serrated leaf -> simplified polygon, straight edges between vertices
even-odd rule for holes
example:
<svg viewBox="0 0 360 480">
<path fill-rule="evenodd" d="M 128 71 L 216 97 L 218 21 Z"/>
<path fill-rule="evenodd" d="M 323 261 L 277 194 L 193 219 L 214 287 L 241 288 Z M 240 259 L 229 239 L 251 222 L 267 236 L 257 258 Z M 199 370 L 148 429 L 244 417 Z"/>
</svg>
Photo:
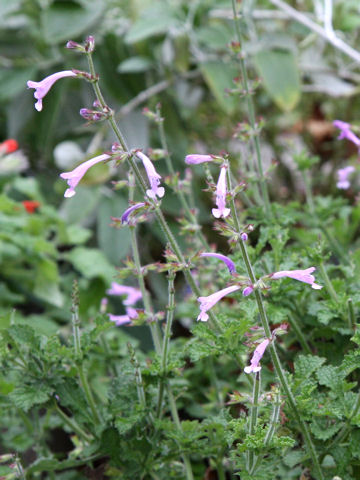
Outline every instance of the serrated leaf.
<svg viewBox="0 0 360 480">
<path fill-rule="evenodd" d="M 48 401 L 53 391 L 50 387 L 44 384 L 36 384 L 30 385 L 22 384 L 24 385 L 17 386 L 9 395 L 15 406 L 22 410 L 27 411 L 35 405 L 39 405 Z"/>
<path fill-rule="evenodd" d="M 255 55 L 255 63 L 262 78 L 265 88 L 278 107 L 285 111 L 290 111 L 296 106 L 300 99 L 301 92 L 300 85 L 300 79 L 298 69 L 295 58 L 294 53 L 289 50 L 281 49 L 272 50 L 262 50 Z"/>
<path fill-rule="evenodd" d="M 339 368 L 329 365 L 325 365 L 318 370 L 316 374 L 320 384 L 328 387 L 333 390 L 338 390 L 341 386 L 343 377 L 339 373 Z"/>
<path fill-rule="evenodd" d="M 321 418 L 313 421 L 310 426 L 311 430 L 315 437 L 320 440 L 325 441 L 329 439 L 333 436 L 339 431 L 342 426 L 342 422 L 338 422 L 334 424 L 329 424 L 329 420 L 325 418 Z"/>
<path fill-rule="evenodd" d="M 313 355 L 300 355 L 295 359 L 294 365 L 296 377 L 303 379 L 309 378 L 313 372 L 319 370 L 321 366 L 325 363 L 326 359 Z"/>
</svg>

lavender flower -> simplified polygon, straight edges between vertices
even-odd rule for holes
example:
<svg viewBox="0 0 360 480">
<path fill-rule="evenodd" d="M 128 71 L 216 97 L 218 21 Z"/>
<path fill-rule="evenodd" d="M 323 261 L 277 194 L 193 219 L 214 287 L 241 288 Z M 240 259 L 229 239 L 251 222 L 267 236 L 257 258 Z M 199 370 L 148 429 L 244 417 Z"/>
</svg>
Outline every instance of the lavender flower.
<svg viewBox="0 0 360 480">
<path fill-rule="evenodd" d="M 146 155 L 139 151 L 137 151 L 136 154 L 142 161 L 147 174 L 148 178 L 151 188 L 148 190 L 146 192 L 149 197 L 155 200 L 157 195 L 161 199 L 164 195 L 165 191 L 163 187 L 159 187 L 161 177 L 156 171 L 154 166 L 151 161 Z"/>
<path fill-rule="evenodd" d="M 225 296 L 235 291 L 240 289 L 240 286 L 236 285 L 231 286 L 226 288 L 218 291 L 206 297 L 200 297 L 197 299 L 200 303 L 200 313 L 197 318 L 197 321 L 207 321 L 209 317 L 206 312 L 210 309 L 220 300 Z"/>
<path fill-rule="evenodd" d="M 348 166 L 341 169 L 337 170 L 338 181 L 336 185 L 337 185 L 337 188 L 346 190 L 350 187 L 350 183 L 348 179 L 349 175 L 355 171 L 355 168 L 352 166 Z"/>
<path fill-rule="evenodd" d="M 248 296 L 253 292 L 254 288 L 253 286 L 247 286 L 247 288 L 246 286 L 242 292 L 243 296 Z"/>
<path fill-rule="evenodd" d="M 112 287 L 105 292 L 109 295 L 115 295 L 119 296 L 121 295 L 125 295 L 128 297 L 124 300 L 123 304 L 127 306 L 131 306 L 133 305 L 139 300 L 143 297 L 140 290 L 136 288 L 129 286 L 121 285 L 115 282 L 110 283 Z"/>
<path fill-rule="evenodd" d="M 76 194 L 75 189 L 78 184 L 89 168 L 96 164 L 100 162 L 105 161 L 111 158 L 108 154 L 103 154 L 87 161 L 83 163 L 70 172 L 65 172 L 60 174 L 60 178 L 66 179 L 69 187 L 65 192 L 64 197 L 68 198 L 72 197 Z"/>
<path fill-rule="evenodd" d="M 272 279 L 277 279 L 285 277 L 289 277 L 304 283 L 310 284 L 313 289 L 322 289 L 323 287 L 315 283 L 315 279 L 313 275 L 310 274 L 315 271 L 315 267 L 311 267 L 306 269 L 302 270 L 282 271 L 276 272 L 269 275 Z"/>
<path fill-rule="evenodd" d="M 195 154 L 190 154 L 185 157 L 185 163 L 189 165 L 199 164 L 207 162 L 213 161 L 213 159 L 211 155 Z"/>
<path fill-rule="evenodd" d="M 36 110 L 40 112 L 42 109 L 42 100 L 56 81 L 61 78 L 68 77 L 75 77 L 78 75 L 70 70 L 62 71 L 53 74 L 45 78 L 41 82 L 36 82 L 29 80 L 27 83 L 28 88 L 35 88 L 34 97 L 38 100 L 35 104 Z"/>
<path fill-rule="evenodd" d="M 131 206 L 127 209 L 125 211 L 121 217 L 121 223 L 123 224 L 128 223 L 129 217 L 130 214 L 134 211 L 145 206 L 146 204 L 143 202 L 139 203 L 138 203 Z"/>
<path fill-rule="evenodd" d="M 200 254 L 200 257 L 213 257 L 223 261 L 225 263 L 229 270 L 230 274 L 232 274 L 237 271 L 236 270 L 234 262 L 229 258 L 226 256 L 221 254 L 209 252 L 205 252 Z"/>
<path fill-rule="evenodd" d="M 248 374 L 253 372 L 254 373 L 258 372 L 261 370 L 261 366 L 259 365 L 260 361 L 263 356 L 266 349 L 270 341 L 269 339 L 265 339 L 257 346 L 253 354 L 252 358 L 250 362 L 250 366 L 248 366 L 244 368 L 244 372 Z"/>
<path fill-rule="evenodd" d="M 131 318 L 127 315 L 114 315 L 110 313 L 107 315 L 109 316 L 109 320 L 115 323 L 117 325 L 115 326 L 120 326 L 124 325 L 129 324 L 132 322 Z"/>
<path fill-rule="evenodd" d="M 338 138 L 339 140 L 345 138 L 349 140 L 353 143 L 360 149 L 360 139 L 352 132 L 350 128 L 351 126 L 350 124 L 339 120 L 334 120 L 333 125 L 337 128 L 341 130 L 341 132 Z"/>
<path fill-rule="evenodd" d="M 226 179 L 226 168 L 227 168 L 224 164 L 221 169 L 216 189 L 216 201 L 217 209 L 213 208 L 212 213 L 216 219 L 221 217 L 226 218 L 230 213 L 230 209 L 226 207 L 226 196 L 227 192 Z"/>
<path fill-rule="evenodd" d="M 241 236 L 242 241 L 246 242 L 248 239 L 248 234 L 244 232 L 242 234 L 241 232 L 240 238 Z"/>
</svg>

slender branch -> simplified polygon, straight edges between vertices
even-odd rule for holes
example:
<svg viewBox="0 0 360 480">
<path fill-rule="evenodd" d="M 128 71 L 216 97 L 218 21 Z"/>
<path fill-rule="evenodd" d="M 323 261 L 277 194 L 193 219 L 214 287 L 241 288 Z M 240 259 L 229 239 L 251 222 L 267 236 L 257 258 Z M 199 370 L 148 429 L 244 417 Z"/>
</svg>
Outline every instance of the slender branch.
<svg viewBox="0 0 360 480">
<path fill-rule="evenodd" d="M 92 441 L 92 437 L 81 428 L 73 418 L 71 418 L 66 414 L 61 409 L 56 402 L 54 402 L 54 406 L 56 411 L 61 418 L 68 427 L 74 432 L 83 440 L 87 443 L 89 443 Z"/>
<path fill-rule="evenodd" d="M 249 432 L 250 435 L 254 435 L 257 422 L 258 414 L 258 407 L 260 387 L 260 372 L 256 372 L 255 375 L 253 387 L 253 391 L 251 409 L 250 413 Z M 247 468 L 250 472 L 254 463 L 254 452 L 251 450 L 247 450 Z"/>
</svg>

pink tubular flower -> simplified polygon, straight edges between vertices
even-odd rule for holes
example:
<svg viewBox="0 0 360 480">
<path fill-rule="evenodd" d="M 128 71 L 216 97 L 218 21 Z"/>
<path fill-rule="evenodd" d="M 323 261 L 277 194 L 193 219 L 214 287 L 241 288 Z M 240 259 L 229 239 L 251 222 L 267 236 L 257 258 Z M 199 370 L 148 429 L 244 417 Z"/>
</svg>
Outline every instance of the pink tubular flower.
<svg viewBox="0 0 360 480">
<path fill-rule="evenodd" d="M 337 188 L 346 190 L 350 187 L 350 183 L 348 179 L 349 175 L 355 171 L 355 168 L 352 166 L 348 166 L 341 169 L 337 170 L 337 174 L 338 178 L 337 185 L 336 183 Z"/>
<path fill-rule="evenodd" d="M 123 224 L 128 223 L 129 217 L 130 214 L 134 211 L 145 206 L 146 204 L 143 202 L 130 206 L 128 209 L 127 208 L 121 217 L 121 223 Z"/>
<path fill-rule="evenodd" d="M 195 154 L 190 154 L 185 157 L 185 163 L 189 165 L 194 165 L 203 163 L 213 161 L 213 159 L 211 155 Z"/>
<path fill-rule="evenodd" d="M 67 70 L 65 71 L 61 71 L 53 74 L 45 78 L 41 82 L 36 82 L 29 80 L 27 83 L 28 88 L 35 88 L 34 97 L 38 100 L 35 104 L 36 110 L 40 112 L 42 109 L 42 100 L 56 81 L 62 78 L 69 77 L 75 77 L 78 75 L 71 70 Z"/>
<path fill-rule="evenodd" d="M 257 346 L 253 354 L 252 358 L 250 362 L 250 366 L 248 366 L 244 368 L 244 372 L 248 374 L 253 372 L 254 373 L 258 372 L 261 370 L 261 366 L 259 364 L 260 361 L 263 356 L 266 349 L 270 341 L 269 339 L 265 339 Z"/>
<path fill-rule="evenodd" d="M 136 302 L 142 298 L 142 295 L 140 290 L 136 288 L 129 286 L 121 285 L 115 282 L 111 282 L 111 288 L 105 292 L 109 295 L 118 295 L 116 296 L 125 295 L 128 297 L 123 301 L 124 305 L 129 306 L 135 305 Z"/>
<path fill-rule="evenodd" d="M 247 288 L 246 286 L 242 292 L 243 296 L 248 296 L 253 292 L 254 288 L 253 286 L 247 286 Z"/>
<path fill-rule="evenodd" d="M 237 271 L 236 270 L 234 262 L 231 259 L 224 255 L 216 253 L 209 252 L 205 252 L 200 254 L 200 257 L 213 257 L 223 261 L 226 265 L 227 266 L 230 273 L 231 274 L 232 274 Z"/>
<path fill-rule="evenodd" d="M 305 283 L 310 284 L 313 289 L 322 289 L 323 287 L 315 283 L 315 278 L 311 273 L 315 271 L 315 267 L 311 267 L 306 269 L 302 270 L 282 271 L 276 272 L 269 275 L 272 279 L 279 279 L 284 277 L 288 277 Z"/>
<path fill-rule="evenodd" d="M 230 213 L 230 209 L 226 207 L 226 196 L 227 192 L 226 179 L 226 166 L 222 166 L 221 169 L 216 189 L 216 204 L 218 208 L 213 208 L 212 213 L 216 219 L 221 217 L 226 218 Z"/>
<path fill-rule="evenodd" d="M 338 138 L 339 140 L 345 138 L 349 140 L 353 143 L 360 149 L 360 139 L 352 132 L 350 128 L 351 126 L 350 124 L 339 120 L 334 120 L 333 125 L 337 128 L 341 130 L 341 132 Z"/>
<path fill-rule="evenodd" d="M 124 325 L 129 324 L 132 322 L 131 318 L 127 315 L 114 315 L 109 313 L 108 316 L 109 316 L 109 320 L 115 323 L 117 325 L 115 326 L 120 326 Z"/>
<path fill-rule="evenodd" d="M 152 199 L 156 199 L 156 195 L 161 199 L 164 195 L 165 191 L 163 187 L 159 187 L 161 177 L 156 171 L 154 166 L 151 161 L 146 155 L 139 151 L 137 151 L 136 154 L 142 161 L 147 174 L 150 185 L 151 188 L 146 191 L 147 195 Z"/>
<path fill-rule="evenodd" d="M 240 289 L 240 286 L 234 285 L 218 291 L 206 297 L 200 297 L 197 299 L 200 303 L 200 313 L 197 318 L 197 321 L 207 321 L 209 317 L 206 312 L 210 309 L 220 300 L 225 296 L 235 291 Z"/>
<path fill-rule="evenodd" d="M 65 192 L 64 197 L 68 198 L 72 197 L 76 194 L 75 189 L 78 184 L 89 168 L 96 164 L 100 162 L 105 161 L 111 158 L 108 154 L 103 154 L 87 161 L 83 163 L 70 172 L 65 172 L 60 174 L 60 178 L 66 179 L 69 187 Z"/>
</svg>

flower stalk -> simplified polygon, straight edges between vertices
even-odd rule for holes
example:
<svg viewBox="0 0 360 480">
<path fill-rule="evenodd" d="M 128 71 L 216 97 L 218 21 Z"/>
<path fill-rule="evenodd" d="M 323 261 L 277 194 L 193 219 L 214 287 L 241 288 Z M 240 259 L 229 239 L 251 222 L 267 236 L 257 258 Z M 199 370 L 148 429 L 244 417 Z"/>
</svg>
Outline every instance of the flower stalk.
<svg viewBox="0 0 360 480">
<path fill-rule="evenodd" d="M 254 435 L 256 427 L 258 415 L 258 407 L 260 388 L 260 371 L 255 373 L 253 385 L 253 391 L 251 408 L 250 412 L 249 431 L 249 435 Z M 247 450 L 247 468 L 250 472 L 254 463 L 254 452 L 251 450 Z"/>
</svg>

